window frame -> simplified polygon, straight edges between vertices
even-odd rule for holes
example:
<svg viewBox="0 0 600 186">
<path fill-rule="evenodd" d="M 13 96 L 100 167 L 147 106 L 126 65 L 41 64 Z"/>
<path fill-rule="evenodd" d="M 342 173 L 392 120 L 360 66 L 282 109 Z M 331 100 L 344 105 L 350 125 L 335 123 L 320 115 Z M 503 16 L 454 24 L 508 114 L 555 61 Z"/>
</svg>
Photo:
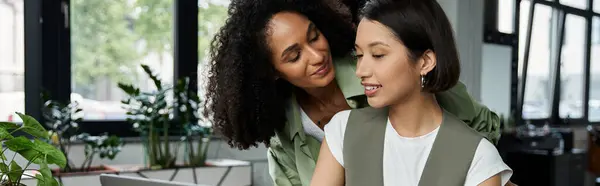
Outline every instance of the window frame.
<svg viewBox="0 0 600 186">
<path fill-rule="evenodd" d="M 594 17 L 600 17 L 600 13 L 594 12 L 593 7 L 594 1 L 600 4 L 600 0 L 588 0 L 588 5 L 586 9 L 581 9 L 562 4 L 558 1 L 534 0 L 515 0 L 514 20 L 513 33 L 509 34 L 500 32 L 497 27 L 497 18 L 498 14 L 497 9 L 498 0 L 486 0 L 485 5 L 484 42 L 493 44 L 506 45 L 512 47 L 511 68 L 510 109 L 513 117 L 517 125 L 521 125 L 527 122 L 536 125 L 548 124 L 557 126 L 574 125 L 600 125 L 600 122 L 589 122 L 589 106 L 591 73 L 590 70 L 593 21 Z M 559 12 L 557 18 L 558 28 L 558 45 L 556 53 L 553 53 L 555 61 L 551 61 L 551 65 L 555 65 L 554 69 L 556 75 L 552 78 L 554 90 L 552 96 L 550 117 L 539 119 L 526 119 L 522 118 L 523 105 L 529 59 L 529 53 L 533 19 L 535 11 L 535 4 L 545 5 L 550 7 Z M 560 58 L 562 50 L 562 45 L 564 41 L 564 27 L 567 14 L 583 17 L 586 21 L 586 28 L 585 32 L 586 36 L 584 56 L 584 83 L 583 110 L 583 118 L 567 119 L 560 118 L 559 112 L 560 94 Z M 523 78 L 519 82 L 519 64 L 518 60 L 519 52 L 519 37 L 525 37 L 519 35 L 520 6 L 522 1 L 529 1 L 531 2 L 527 27 L 527 40 L 525 45 L 523 70 L 521 76 Z"/>
<path fill-rule="evenodd" d="M 61 102 L 70 102 L 71 86 L 71 56 L 70 11 L 70 0 L 26 0 L 24 4 L 25 38 L 25 112 L 39 120 L 43 120 L 41 108 L 43 104 L 39 93 L 44 90 L 51 94 L 54 99 Z M 173 22 L 174 45 L 173 52 L 174 72 L 173 85 L 179 78 L 190 77 L 190 91 L 198 91 L 198 23 L 198 15 L 199 11 L 198 0 L 188 0 L 184 1 L 174 0 Z M 106 133 L 117 135 L 121 137 L 139 137 L 138 133 L 133 130 L 132 124 L 125 121 L 96 120 L 90 121 L 80 121 L 80 131 L 95 135 Z"/>
</svg>

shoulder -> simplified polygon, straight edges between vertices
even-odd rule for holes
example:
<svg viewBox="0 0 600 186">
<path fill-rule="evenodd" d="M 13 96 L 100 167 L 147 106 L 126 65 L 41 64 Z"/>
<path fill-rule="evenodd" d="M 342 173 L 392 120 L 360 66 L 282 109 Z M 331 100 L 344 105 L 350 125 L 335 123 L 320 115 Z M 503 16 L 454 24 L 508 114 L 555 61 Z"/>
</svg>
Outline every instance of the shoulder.
<svg viewBox="0 0 600 186">
<path fill-rule="evenodd" d="M 288 149 L 293 148 L 292 142 L 290 139 L 288 130 L 285 130 L 281 131 L 275 131 L 276 135 L 270 138 L 269 143 L 269 151 L 274 154 L 285 153 L 285 150 Z"/>
<path fill-rule="evenodd" d="M 348 120 L 349 117 L 352 110 L 347 110 L 336 113 L 330 121 L 325 127 L 324 132 L 325 130 L 325 139 L 330 151 L 333 156 L 342 166 L 344 165 L 343 160 L 343 141 Z"/>
<path fill-rule="evenodd" d="M 491 177 L 496 175 L 500 175 L 502 181 L 502 185 L 506 184 L 512 175 L 512 170 L 504 162 L 498 152 L 495 146 L 490 142 L 484 138 L 482 138 L 479 144 L 475 153 L 467 176 L 466 185 L 477 185 Z"/>
<path fill-rule="evenodd" d="M 496 162 L 503 163 L 503 162 L 499 154 L 497 149 L 492 143 L 487 140 L 482 138 L 477 148 L 476 152 L 474 156 L 474 161 L 478 160 L 482 160 L 482 159 Z"/>
<path fill-rule="evenodd" d="M 347 125 L 347 122 L 349 117 L 352 110 L 345 110 L 335 114 L 327 125 L 325 125 L 324 130 L 327 136 L 328 139 L 329 137 L 328 134 L 332 135 L 336 135 L 338 137 L 343 136 L 343 132 L 344 132 Z M 329 139 L 327 140 L 330 141 Z"/>
</svg>

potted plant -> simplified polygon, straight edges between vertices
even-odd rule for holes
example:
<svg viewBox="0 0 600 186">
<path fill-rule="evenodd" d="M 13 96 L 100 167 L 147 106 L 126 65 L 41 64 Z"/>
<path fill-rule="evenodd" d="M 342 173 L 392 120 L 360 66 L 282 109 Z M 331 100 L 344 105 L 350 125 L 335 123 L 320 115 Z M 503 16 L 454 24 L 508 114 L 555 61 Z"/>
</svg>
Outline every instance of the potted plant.
<svg viewBox="0 0 600 186">
<path fill-rule="evenodd" d="M 115 172 L 116 170 L 107 165 L 91 166 L 94 155 L 99 154 L 101 158 L 108 158 L 112 160 L 120 150 L 122 143 L 118 137 L 114 136 L 108 137 L 106 133 L 101 136 L 91 136 L 87 133 L 79 134 L 79 127 L 78 123 L 82 121 L 82 109 L 78 108 L 78 102 L 72 102 L 68 104 L 63 104 L 57 101 L 50 99 L 48 93 L 42 93 L 41 97 L 44 103 L 43 112 L 45 126 L 49 129 L 50 138 L 49 142 L 55 146 L 57 146 L 66 158 L 67 163 L 65 167 L 61 169 L 53 169 L 52 171 L 55 176 L 66 176 L 92 173 L 97 174 L 102 173 Z M 69 158 L 69 153 L 73 142 L 82 141 L 85 145 L 85 152 L 86 158 L 82 165 L 78 167 L 71 162 Z M 111 154 L 107 156 L 104 151 L 107 151 Z"/>
<path fill-rule="evenodd" d="M 189 78 L 180 79 L 174 89 L 175 100 L 174 109 L 176 117 L 173 120 L 183 126 L 184 132 L 181 139 L 185 146 L 185 152 L 184 161 L 186 166 L 191 166 L 196 167 L 205 165 L 206 156 L 212 132 L 212 128 L 208 126 L 203 126 L 200 122 L 201 122 L 199 109 L 201 105 L 201 100 L 195 91 L 189 90 L 190 83 Z"/>
<path fill-rule="evenodd" d="M 154 83 L 156 90 L 153 91 L 143 92 L 138 88 L 130 84 L 119 83 L 118 85 L 129 97 L 122 101 L 128 116 L 127 121 L 133 124 L 134 130 L 140 133 L 145 151 L 147 164 L 154 169 L 167 168 L 174 167 L 178 151 L 178 144 L 173 149 L 168 137 L 175 132 L 170 130 L 172 124 L 170 118 L 171 108 L 167 101 L 168 93 L 172 88 L 163 84 L 157 75 L 156 76 L 147 65 L 141 65 L 144 71 Z"/>
<path fill-rule="evenodd" d="M 30 116 L 19 113 L 16 114 L 23 120 L 23 125 L 18 125 L 14 123 L 4 122 L 0 122 L 0 139 L 3 144 L 3 148 L 0 154 L 0 185 L 5 186 L 18 186 L 25 185 L 21 183 L 22 177 L 31 177 L 37 179 L 39 186 L 55 186 L 60 185 L 53 176 L 48 165 L 53 164 L 62 167 L 66 167 L 66 158 L 60 150 L 44 141 L 49 139 L 48 133 L 39 122 Z M 20 165 L 14 160 L 17 153 L 29 162 L 25 165 Z M 25 174 L 25 171 L 36 170 L 29 167 L 33 164 L 38 164 L 40 168 L 35 171 L 40 173 L 33 175 Z M 10 160 L 6 157 L 7 149 L 15 153 Z M 34 140 L 29 139 L 22 135 L 15 136 L 16 133 L 22 133 L 30 136 Z"/>
<path fill-rule="evenodd" d="M 67 163 L 61 172 L 69 172 L 73 171 L 73 165 L 68 156 L 71 145 L 78 131 L 78 124 L 82 119 L 81 115 L 82 109 L 78 108 L 78 102 L 73 102 L 66 104 L 59 103 L 59 101 L 51 100 L 48 93 L 42 92 L 41 97 L 44 104 L 42 111 L 44 124 L 49 131 L 50 137 L 50 143 L 58 147 L 65 157 L 66 157 Z"/>
<path fill-rule="evenodd" d="M 113 160 L 116 156 L 121 150 L 124 143 L 123 143 L 122 139 L 114 135 L 108 136 L 106 133 L 100 136 L 92 136 L 86 133 L 83 133 L 79 135 L 78 134 L 77 139 L 85 143 L 85 149 L 84 153 L 85 155 L 85 159 L 81 166 L 80 170 L 88 172 L 92 171 L 105 173 L 108 172 L 114 172 L 118 170 L 113 169 L 108 166 L 99 166 L 93 167 L 91 166 L 94 158 L 97 155 L 101 159 L 108 159 Z"/>
<path fill-rule="evenodd" d="M 144 71 L 154 83 L 156 90 L 147 92 L 143 92 L 138 88 L 130 84 L 119 83 L 119 86 L 129 97 L 122 102 L 127 110 L 128 120 L 141 135 L 145 147 L 147 160 L 150 168 L 169 168 L 174 167 L 180 144 L 183 143 L 185 147 L 185 166 L 203 166 L 205 162 L 210 136 L 213 133 L 211 127 L 201 125 L 200 121 L 199 112 L 201 101 L 196 92 L 191 90 L 189 78 L 179 79 L 175 87 L 171 87 L 163 83 L 152 71 L 147 65 L 141 65 Z M 181 136 L 180 141 L 172 147 L 169 137 L 174 135 Z M 172 102 L 168 102 L 172 92 Z"/>
</svg>

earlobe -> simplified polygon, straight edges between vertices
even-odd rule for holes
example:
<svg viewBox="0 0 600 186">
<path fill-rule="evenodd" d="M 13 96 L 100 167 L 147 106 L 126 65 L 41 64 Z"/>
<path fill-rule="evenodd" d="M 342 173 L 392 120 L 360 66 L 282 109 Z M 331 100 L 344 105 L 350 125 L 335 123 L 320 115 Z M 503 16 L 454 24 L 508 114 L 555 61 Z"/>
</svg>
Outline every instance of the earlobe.
<svg viewBox="0 0 600 186">
<path fill-rule="evenodd" d="M 432 50 L 428 50 L 423 53 L 422 58 L 421 75 L 425 75 L 432 71 L 436 66 L 437 65 L 437 61 L 436 57 L 435 52 L 431 51 Z"/>
</svg>

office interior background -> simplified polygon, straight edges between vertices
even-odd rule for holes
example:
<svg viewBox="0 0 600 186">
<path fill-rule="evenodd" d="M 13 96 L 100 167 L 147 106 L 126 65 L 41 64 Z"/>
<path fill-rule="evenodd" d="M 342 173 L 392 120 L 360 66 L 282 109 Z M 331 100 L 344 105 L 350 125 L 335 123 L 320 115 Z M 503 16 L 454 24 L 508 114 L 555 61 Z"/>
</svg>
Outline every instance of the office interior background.
<svg viewBox="0 0 600 186">
<path fill-rule="evenodd" d="M 0 121 L 23 122 L 15 112 L 25 113 L 43 122 L 48 111 L 40 94 L 44 92 L 53 100 L 62 103 L 76 102 L 81 120 L 77 122 L 78 133 L 86 133 L 93 136 L 114 135 L 124 142 L 114 159 L 96 157 L 91 166 L 109 165 L 124 175 L 211 185 L 272 185 L 268 172 L 266 147 L 262 146 L 244 151 L 229 147 L 218 135 L 208 137 L 207 163 L 211 166 L 186 167 L 152 170 L 134 167 L 145 164 L 143 138 L 128 119 L 127 110 L 122 101 L 129 96 L 118 84 L 133 84 L 142 91 L 156 91 L 155 83 L 145 72 L 141 65 L 147 65 L 166 86 L 177 85 L 178 81 L 187 78 L 191 83 L 187 90 L 197 93 L 202 100 L 209 42 L 226 19 L 229 0 L 0 0 Z M 600 176 L 600 140 L 596 128 L 600 122 L 600 0 L 438 0 L 453 24 L 462 65 L 461 81 L 465 83 L 471 95 L 502 117 L 503 135 L 498 147 L 504 159 L 515 171 L 512 181 L 520 185 L 597 185 L 596 177 Z M 88 172 L 80 174 L 65 174 L 59 177 L 65 185 L 99 185 L 99 173 Z M 77 165 L 87 162 L 86 143 L 75 139 L 68 153 L 68 158 Z M 184 164 L 186 148 L 181 147 L 177 164 Z M 210 120 L 203 119 L 199 125 L 210 128 Z M 181 136 L 171 136 L 172 143 L 177 143 Z M 17 157 L 17 162 L 28 163 L 25 159 Z M 32 185 L 36 183 L 34 179 L 26 179 Z M 174 100 L 166 97 L 167 103 Z"/>
</svg>

